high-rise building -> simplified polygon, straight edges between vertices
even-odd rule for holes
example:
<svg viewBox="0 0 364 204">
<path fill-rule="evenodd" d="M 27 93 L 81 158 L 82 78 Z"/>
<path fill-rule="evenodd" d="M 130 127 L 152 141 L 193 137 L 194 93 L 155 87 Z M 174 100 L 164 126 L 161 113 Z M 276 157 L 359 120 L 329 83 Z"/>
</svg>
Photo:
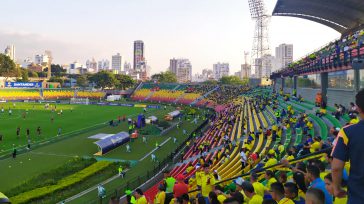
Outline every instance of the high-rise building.
<svg viewBox="0 0 364 204">
<path fill-rule="evenodd" d="M 279 46 L 275 48 L 276 66 L 272 71 L 276 71 L 278 69 L 284 68 L 288 66 L 288 64 L 292 63 L 293 61 L 293 45 L 291 44 L 280 44 Z"/>
<path fill-rule="evenodd" d="M 103 60 L 98 61 L 98 71 L 104 70 L 108 70 L 110 67 L 110 61 L 106 59 L 101 59 Z"/>
<path fill-rule="evenodd" d="M 222 63 L 218 62 L 218 63 L 213 65 L 213 67 L 214 79 L 218 80 L 222 78 L 224 76 L 229 76 L 229 63 Z"/>
<path fill-rule="evenodd" d="M 213 70 L 209 69 L 203 69 L 202 72 L 202 77 L 206 80 L 213 79 Z"/>
<path fill-rule="evenodd" d="M 90 72 L 97 72 L 98 70 L 98 64 L 94 58 L 91 59 L 93 60 L 87 60 L 86 63 L 86 67 L 89 73 Z"/>
<path fill-rule="evenodd" d="M 27 57 L 22 61 L 21 66 L 23 68 L 29 68 L 27 67 L 33 63 L 31 59 L 29 58 L 31 57 Z"/>
<path fill-rule="evenodd" d="M 177 79 L 178 82 L 183 83 L 187 82 L 191 82 L 192 78 L 192 66 L 189 60 L 187 59 L 174 59 L 174 58 L 170 60 L 170 64 L 169 71 L 170 71 L 176 75 Z"/>
<path fill-rule="evenodd" d="M 122 70 L 122 55 L 121 57 L 120 53 L 116 53 L 118 54 L 112 56 L 112 64 L 111 69 L 112 67 L 113 72 L 121 72 Z"/>
<path fill-rule="evenodd" d="M 15 47 L 14 45 L 10 45 L 8 46 L 7 46 L 4 52 L 6 56 L 9 56 L 11 60 L 12 59 L 14 62 L 15 60 Z"/>
<path fill-rule="evenodd" d="M 262 72 L 260 76 L 258 77 L 260 78 L 264 77 L 268 77 L 268 79 L 271 74 L 275 61 L 275 57 L 271 55 L 267 54 L 262 57 Z"/>
<path fill-rule="evenodd" d="M 39 65 L 43 65 L 45 66 L 47 65 L 49 60 L 49 56 L 46 54 L 37 54 L 36 56 L 35 54 L 35 58 L 34 63 Z"/>
<path fill-rule="evenodd" d="M 130 63 L 125 61 L 124 66 L 124 70 L 125 72 L 129 72 L 132 68 Z"/>
<path fill-rule="evenodd" d="M 178 59 L 172 58 L 174 59 L 170 59 L 170 62 L 169 71 L 177 75 L 177 67 Z"/>
<path fill-rule="evenodd" d="M 69 66 L 69 68 L 68 73 L 71 74 L 83 74 L 83 65 L 79 63 L 76 61 L 72 63 Z"/>
<path fill-rule="evenodd" d="M 133 56 L 134 54 L 133 68 L 134 70 L 140 68 L 144 63 L 145 65 L 144 50 L 144 42 L 140 40 L 136 40 L 138 41 L 134 41 L 134 51 Z"/>
<path fill-rule="evenodd" d="M 241 67 L 241 78 L 250 78 L 251 74 L 251 65 L 247 64 L 242 64 Z"/>
</svg>

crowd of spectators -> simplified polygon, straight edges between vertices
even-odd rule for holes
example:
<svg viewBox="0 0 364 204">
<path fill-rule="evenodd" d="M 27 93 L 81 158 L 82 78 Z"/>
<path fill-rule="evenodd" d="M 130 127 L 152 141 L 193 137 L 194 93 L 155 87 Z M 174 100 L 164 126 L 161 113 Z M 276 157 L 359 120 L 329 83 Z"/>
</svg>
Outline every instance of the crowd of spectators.
<svg viewBox="0 0 364 204">
<path fill-rule="evenodd" d="M 245 93 L 249 90 L 249 87 L 247 86 L 240 86 L 224 85 L 220 85 L 218 89 L 207 96 L 207 99 L 214 101 L 220 104 L 224 104 L 229 102 Z"/>
<path fill-rule="evenodd" d="M 364 190 L 364 179 L 363 168 L 361 163 L 364 153 L 360 145 L 364 140 L 361 135 L 364 128 L 362 120 L 348 121 L 343 128 L 328 125 L 330 129 L 329 134 L 325 137 L 316 133 L 314 122 L 309 115 L 295 110 L 295 106 L 290 103 L 282 106 L 283 95 L 270 92 L 262 92 L 258 94 L 254 92 L 248 92 L 251 97 L 239 105 L 232 103 L 223 111 L 216 116 L 210 126 L 214 131 L 210 132 L 212 137 L 207 141 L 201 142 L 202 135 L 198 135 L 186 146 L 197 155 L 201 155 L 196 165 L 190 164 L 183 173 L 173 176 L 167 171 L 163 181 L 158 187 L 158 192 L 154 199 L 154 203 L 182 203 L 213 204 L 232 203 L 236 204 L 243 203 L 251 204 L 266 203 L 291 204 L 310 203 L 314 204 L 349 203 L 359 203 L 364 200 L 363 194 Z M 240 111 L 244 109 L 247 103 L 254 112 L 267 114 L 269 108 L 276 120 L 269 128 L 258 127 L 255 131 L 242 130 L 243 136 L 247 137 L 247 142 L 256 140 L 257 135 L 263 134 L 265 140 L 277 141 L 274 146 L 267 147 L 267 154 L 260 154 L 252 151 L 251 146 L 244 144 L 240 151 L 242 169 L 249 167 L 249 173 L 233 179 L 222 181 L 218 171 L 210 168 L 228 156 L 235 144 L 226 134 L 212 134 L 224 128 L 221 132 L 229 132 L 238 116 Z M 355 104 L 352 104 L 348 111 L 363 116 L 364 104 L 364 89 L 357 94 Z M 293 135 L 303 134 L 302 140 L 299 144 L 291 145 L 287 148 L 280 142 L 290 130 Z M 207 156 L 211 148 L 221 144 L 226 149 L 213 157 Z M 144 204 L 148 202 L 139 188 L 134 194 L 137 204 Z M 334 115 L 345 113 L 337 104 L 337 110 Z M 250 118 L 244 118 L 242 124 L 247 123 Z M 128 203 L 133 203 L 129 198 Z"/>
<path fill-rule="evenodd" d="M 302 74 L 306 72 L 316 71 L 330 67 L 327 65 L 339 66 L 346 65 L 351 62 L 352 58 L 358 56 L 360 52 L 359 50 L 363 47 L 364 43 L 364 29 L 362 29 L 344 36 L 340 39 L 329 43 L 329 44 L 301 59 L 297 61 L 292 63 L 287 67 L 283 69 L 273 73 L 272 75 L 277 77 L 286 76 L 292 76 L 295 74 Z"/>
</svg>

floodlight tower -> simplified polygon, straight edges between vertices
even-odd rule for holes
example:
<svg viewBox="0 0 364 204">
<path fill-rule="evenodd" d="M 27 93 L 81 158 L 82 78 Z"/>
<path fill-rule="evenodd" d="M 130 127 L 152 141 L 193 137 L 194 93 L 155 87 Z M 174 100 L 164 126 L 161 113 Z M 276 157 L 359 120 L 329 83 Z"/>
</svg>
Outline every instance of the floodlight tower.
<svg viewBox="0 0 364 204">
<path fill-rule="evenodd" d="M 255 22 L 255 28 L 253 40 L 252 53 L 251 52 L 252 65 L 258 78 L 262 77 L 263 60 L 263 56 L 269 53 L 269 40 L 268 27 L 270 19 L 270 15 L 268 15 L 264 5 L 264 0 L 248 0 L 251 16 L 251 17 Z"/>
</svg>

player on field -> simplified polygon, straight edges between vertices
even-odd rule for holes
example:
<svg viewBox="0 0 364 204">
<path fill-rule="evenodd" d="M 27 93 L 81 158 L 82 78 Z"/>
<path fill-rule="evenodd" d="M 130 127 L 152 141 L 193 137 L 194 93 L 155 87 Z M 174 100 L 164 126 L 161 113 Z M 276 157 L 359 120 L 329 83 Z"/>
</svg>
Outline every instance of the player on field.
<svg viewBox="0 0 364 204">
<path fill-rule="evenodd" d="M 57 136 L 60 136 L 62 132 L 62 128 L 60 126 L 58 129 Z"/>
<path fill-rule="evenodd" d="M 131 152 L 131 148 L 129 144 L 127 144 L 126 147 L 126 152 Z"/>
<path fill-rule="evenodd" d="M 41 136 L 41 130 L 40 126 L 38 126 L 36 131 L 37 131 L 38 136 Z"/>
<path fill-rule="evenodd" d="M 17 138 L 21 137 L 20 136 L 20 131 L 21 129 L 18 125 L 16 132 Z"/>
</svg>

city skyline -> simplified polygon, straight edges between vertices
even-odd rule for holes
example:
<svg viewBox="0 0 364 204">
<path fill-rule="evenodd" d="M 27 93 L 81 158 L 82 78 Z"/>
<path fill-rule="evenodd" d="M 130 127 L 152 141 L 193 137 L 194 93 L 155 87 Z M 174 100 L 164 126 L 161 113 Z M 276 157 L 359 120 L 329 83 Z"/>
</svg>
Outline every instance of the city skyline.
<svg viewBox="0 0 364 204">
<path fill-rule="evenodd" d="M 44 0 L 25 2 L 5 0 L 3 3 L 5 7 L 16 8 L 18 12 L 25 13 L 29 15 L 18 15 L 5 9 L 0 16 L 3 20 L 0 24 L 0 47 L 4 49 L 8 45 L 14 45 L 17 51 L 16 58 L 22 60 L 48 50 L 52 50 L 55 63 L 68 64 L 77 60 L 84 64 L 87 59 L 95 58 L 96 60 L 109 59 L 114 53 L 120 53 L 126 61 L 133 62 L 133 41 L 142 39 L 147 46 L 146 57 L 153 73 L 167 70 L 169 65 L 169 59 L 176 57 L 188 58 L 194 66 L 193 75 L 218 61 L 230 62 L 230 74 L 239 71 L 241 66 L 244 62 L 244 51 L 251 51 L 254 23 L 250 18 L 248 2 L 234 0 L 228 4 L 220 1 L 181 1 L 177 0 L 172 3 L 168 1 L 158 0 L 152 3 L 145 0 L 118 2 L 109 0 L 108 4 L 95 1 L 88 1 L 82 0 L 75 2 L 70 6 L 70 1 L 54 2 L 49 8 L 41 5 L 47 5 Z M 272 17 L 270 29 L 271 39 L 271 54 L 274 54 L 274 48 L 280 44 L 285 43 L 294 45 L 294 60 L 339 37 L 339 33 L 322 25 L 302 19 L 283 17 Z M 268 13 L 271 13 L 276 1 L 267 1 Z M 137 18 L 132 15 L 136 8 L 139 8 Z M 92 32 L 87 27 L 99 27 Z M 111 12 L 120 9 L 125 12 Z M 86 14 L 94 13 L 98 15 L 86 15 Z M 181 26 L 187 29 L 180 29 Z"/>
</svg>

